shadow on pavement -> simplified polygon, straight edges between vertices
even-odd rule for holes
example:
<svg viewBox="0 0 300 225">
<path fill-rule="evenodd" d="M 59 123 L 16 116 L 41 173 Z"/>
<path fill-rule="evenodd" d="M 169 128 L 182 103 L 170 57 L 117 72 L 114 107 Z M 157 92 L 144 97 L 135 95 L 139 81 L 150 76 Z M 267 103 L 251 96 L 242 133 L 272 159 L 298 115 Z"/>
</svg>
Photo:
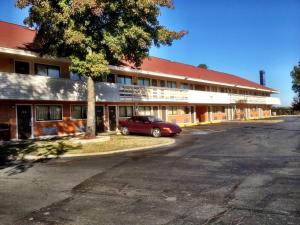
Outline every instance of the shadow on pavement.
<svg viewBox="0 0 300 225">
<path fill-rule="evenodd" d="M 36 163 L 46 162 L 51 160 L 47 157 L 52 156 L 58 157 L 66 152 L 79 147 L 77 146 L 73 146 L 66 143 L 62 141 L 54 142 L 56 140 L 54 139 L 50 140 L 40 141 L 33 140 L 29 140 L 18 142 L 14 142 L 0 145 L 0 170 L 10 167 L 9 171 L 5 171 L 10 175 L 13 175 L 24 172 L 30 168 Z M 24 157 L 31 154 L 42 157 L 38 160 L 25 160 Z"/>
</svg>

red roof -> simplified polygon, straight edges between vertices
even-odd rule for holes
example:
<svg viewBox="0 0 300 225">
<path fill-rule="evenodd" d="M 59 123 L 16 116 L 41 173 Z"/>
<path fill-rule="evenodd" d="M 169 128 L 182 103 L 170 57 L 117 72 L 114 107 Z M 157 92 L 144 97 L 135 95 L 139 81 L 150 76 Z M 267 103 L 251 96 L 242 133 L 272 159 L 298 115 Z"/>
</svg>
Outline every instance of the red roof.
<svg viewBox="0 0 300 225">
<path fill-rule="evenodd" d="M 35 30 L 30 29 L 27 27 L 14 24 L 6 22 L 0 21 L 0 46 L 2 47 L 20 49 L 26 49 L 28 45 L 32 43 L 36 33 Z"/>
<path fill-rule="evenodd" d="M 150 57 L 145 59 L 140 67 L 135 68 L 147 71 L 158 72 L 168 74 L 177 75 L 199 79 L 208 81 L 213 82 L 223 83 L 231 85 L 237 85 L 249 87 L 253 88 L 257 88 L 269 91 L 276 91 L 273 89 L 271 89 L 254 82 L 245 79 L 235 75 L 225 73 L 197 67 L 190 65 L 172 61 L 160 58 L 154 57 Z M 133 67 L 132 64 L 127 64 L 127 66 Z"/>
<path fill-rule="evenodd" d="M 150 57 L 145 59 L 142 64 L 138 69 L 149 71 L 175 75 L 183 76 L 215 82 L 223 83 L 233 85 L 237 85 L 249 87 L 262 89 L 268 91 L 275 91 L 259 84 L 242 78 L 237 76 L 221 72 L 200 68 L 194 66 L 168 60 L 155 57 Z M 17 25 L 2 21 L 0 21 L 0 47 L 3 47 L 17 49 L 28 49 L 28 45 L 32 43 L 36 33 L 36 31 L 24 26 Z M 126 65 L 132 67 L 129 63 Z"/>
</svg>

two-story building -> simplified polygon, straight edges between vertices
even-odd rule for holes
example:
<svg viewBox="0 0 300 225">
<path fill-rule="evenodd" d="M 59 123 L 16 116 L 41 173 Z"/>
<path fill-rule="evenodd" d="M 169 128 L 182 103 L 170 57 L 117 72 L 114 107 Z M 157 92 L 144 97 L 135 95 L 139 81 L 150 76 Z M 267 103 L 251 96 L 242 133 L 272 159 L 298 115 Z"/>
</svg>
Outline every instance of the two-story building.
<svg viewBox="0 0 300 225">
<path fill-rule="evenodd" d="M 270 96 L 277 91 L 234 75 L 219 72 L 154 57 L 150 57 L 144 60 L 141 66 L 137 68 L 130 64 L 124 63 L 120 66 L 110 65 L 111 74 L 98 80 L 95 84 L 96 94 L 96 126 L 98 132 L 111 131 L 116 130 L 119 121 L 134 115 L 156 115 L 167 121 L 180 124 L 195 123 L 211 121 L 233 120 L 268 117 L 271 115 L 271 105 L 280 104 L 280 99 Z M 84 78 L 69 72 L 70 60 L 63 58 L 43 57 L 28 48 L 34 39 L 35 31 L 29 28 L 5 22 L 0 22 L 0 124 L 9 124 L 11 129 L 11 139 L 21 139 L 52 135 L 64 135 L 73 134 L 85 131 L 87 109 L 86 98 L 86 84 Z"/>
</svg>

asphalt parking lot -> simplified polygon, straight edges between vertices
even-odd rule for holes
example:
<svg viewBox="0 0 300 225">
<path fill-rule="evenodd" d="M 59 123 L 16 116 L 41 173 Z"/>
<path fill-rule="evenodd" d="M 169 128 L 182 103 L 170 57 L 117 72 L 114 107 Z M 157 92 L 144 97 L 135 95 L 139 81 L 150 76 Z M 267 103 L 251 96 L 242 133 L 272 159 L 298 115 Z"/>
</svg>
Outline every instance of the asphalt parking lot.
<svg viewBox="0 0 300 225">
<path fill-rule="evenodd" d="M 95 157 L 65 158 L 36 162 L 21 162 L 0 166 L 0 224 L 26 224 L 111 225 L 137 224 L 142 225 L 162 224 L 167 225 L 218 224 L 255 225 L 300 224 L 300 117 L 283 117 L 281 123 L 278 119 L 268 123 L 257 122 L 229 123 L 186 128 L 182 134 L 176 138 L 176 144 L 168 147 L 141 152 Z"/>
</svg>

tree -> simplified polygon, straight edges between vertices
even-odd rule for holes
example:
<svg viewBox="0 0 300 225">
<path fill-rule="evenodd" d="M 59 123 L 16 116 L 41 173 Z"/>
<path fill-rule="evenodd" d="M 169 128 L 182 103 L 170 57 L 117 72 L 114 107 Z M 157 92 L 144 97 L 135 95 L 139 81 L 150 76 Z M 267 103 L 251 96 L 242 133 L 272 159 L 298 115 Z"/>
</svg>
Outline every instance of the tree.
<svg viewBox="0 0 300 225">
<path fill-rule="evenodd" d="M 293 108 L 293 110 L 300 111 L 300 62 L 297 64 L 299 65 L 294 67 L 291 73 L 292 81 L 292 88 L 296 95 L 292 104 Z"/>
<path fill-rule="evenodd" d="M 198 66 L 199 68 L 208 69 L 208 66 L 205 64 L 199 64 Z"/>
<path fill-rule="evenodd" d="M 293 100 L 292 107 L 294 111 L 300 111 L 300 95 L 296 95 L 298 96 L 295 96 Z"/>
<path fill-rule="evenodd" d="M 300 62 L 297 64 L 299 65 L 294 67 L 291 73 L 292 81 L 292 88 L 295 93 L 299 95 L 300 95 Z"/>
<path fill-rule="evenodd" d="M 37 51 L 42 55 L 46 54 L 61 57 L 67 57 L 71 59 L 71 71 L 87 77 L 88 106 L 87 127 L 87 134 L 90 138 L 95 136 L 95 99 L 94 80 L 109 73 L 108 65 L 111 64 L 115 65 L 124 60 L 134 63 L 137 66 L 141 64 L 143 58 L 147 57 L 151 46 L 171 45 L 173 41 L 179 39 L 185 35 L 186 31 L 175 32 L 161 25 L 157 19 L 160 14 L 160 8 L 165 7 L 170 9 L 174 7 L 172 0 L 17 0 L 17 7 L 22 8 L 29 7 L 29 15 L 24 21 L 24 23 L 36 29 L 37 33 L 33 43 L 32 48 Z"/>
</svg>

